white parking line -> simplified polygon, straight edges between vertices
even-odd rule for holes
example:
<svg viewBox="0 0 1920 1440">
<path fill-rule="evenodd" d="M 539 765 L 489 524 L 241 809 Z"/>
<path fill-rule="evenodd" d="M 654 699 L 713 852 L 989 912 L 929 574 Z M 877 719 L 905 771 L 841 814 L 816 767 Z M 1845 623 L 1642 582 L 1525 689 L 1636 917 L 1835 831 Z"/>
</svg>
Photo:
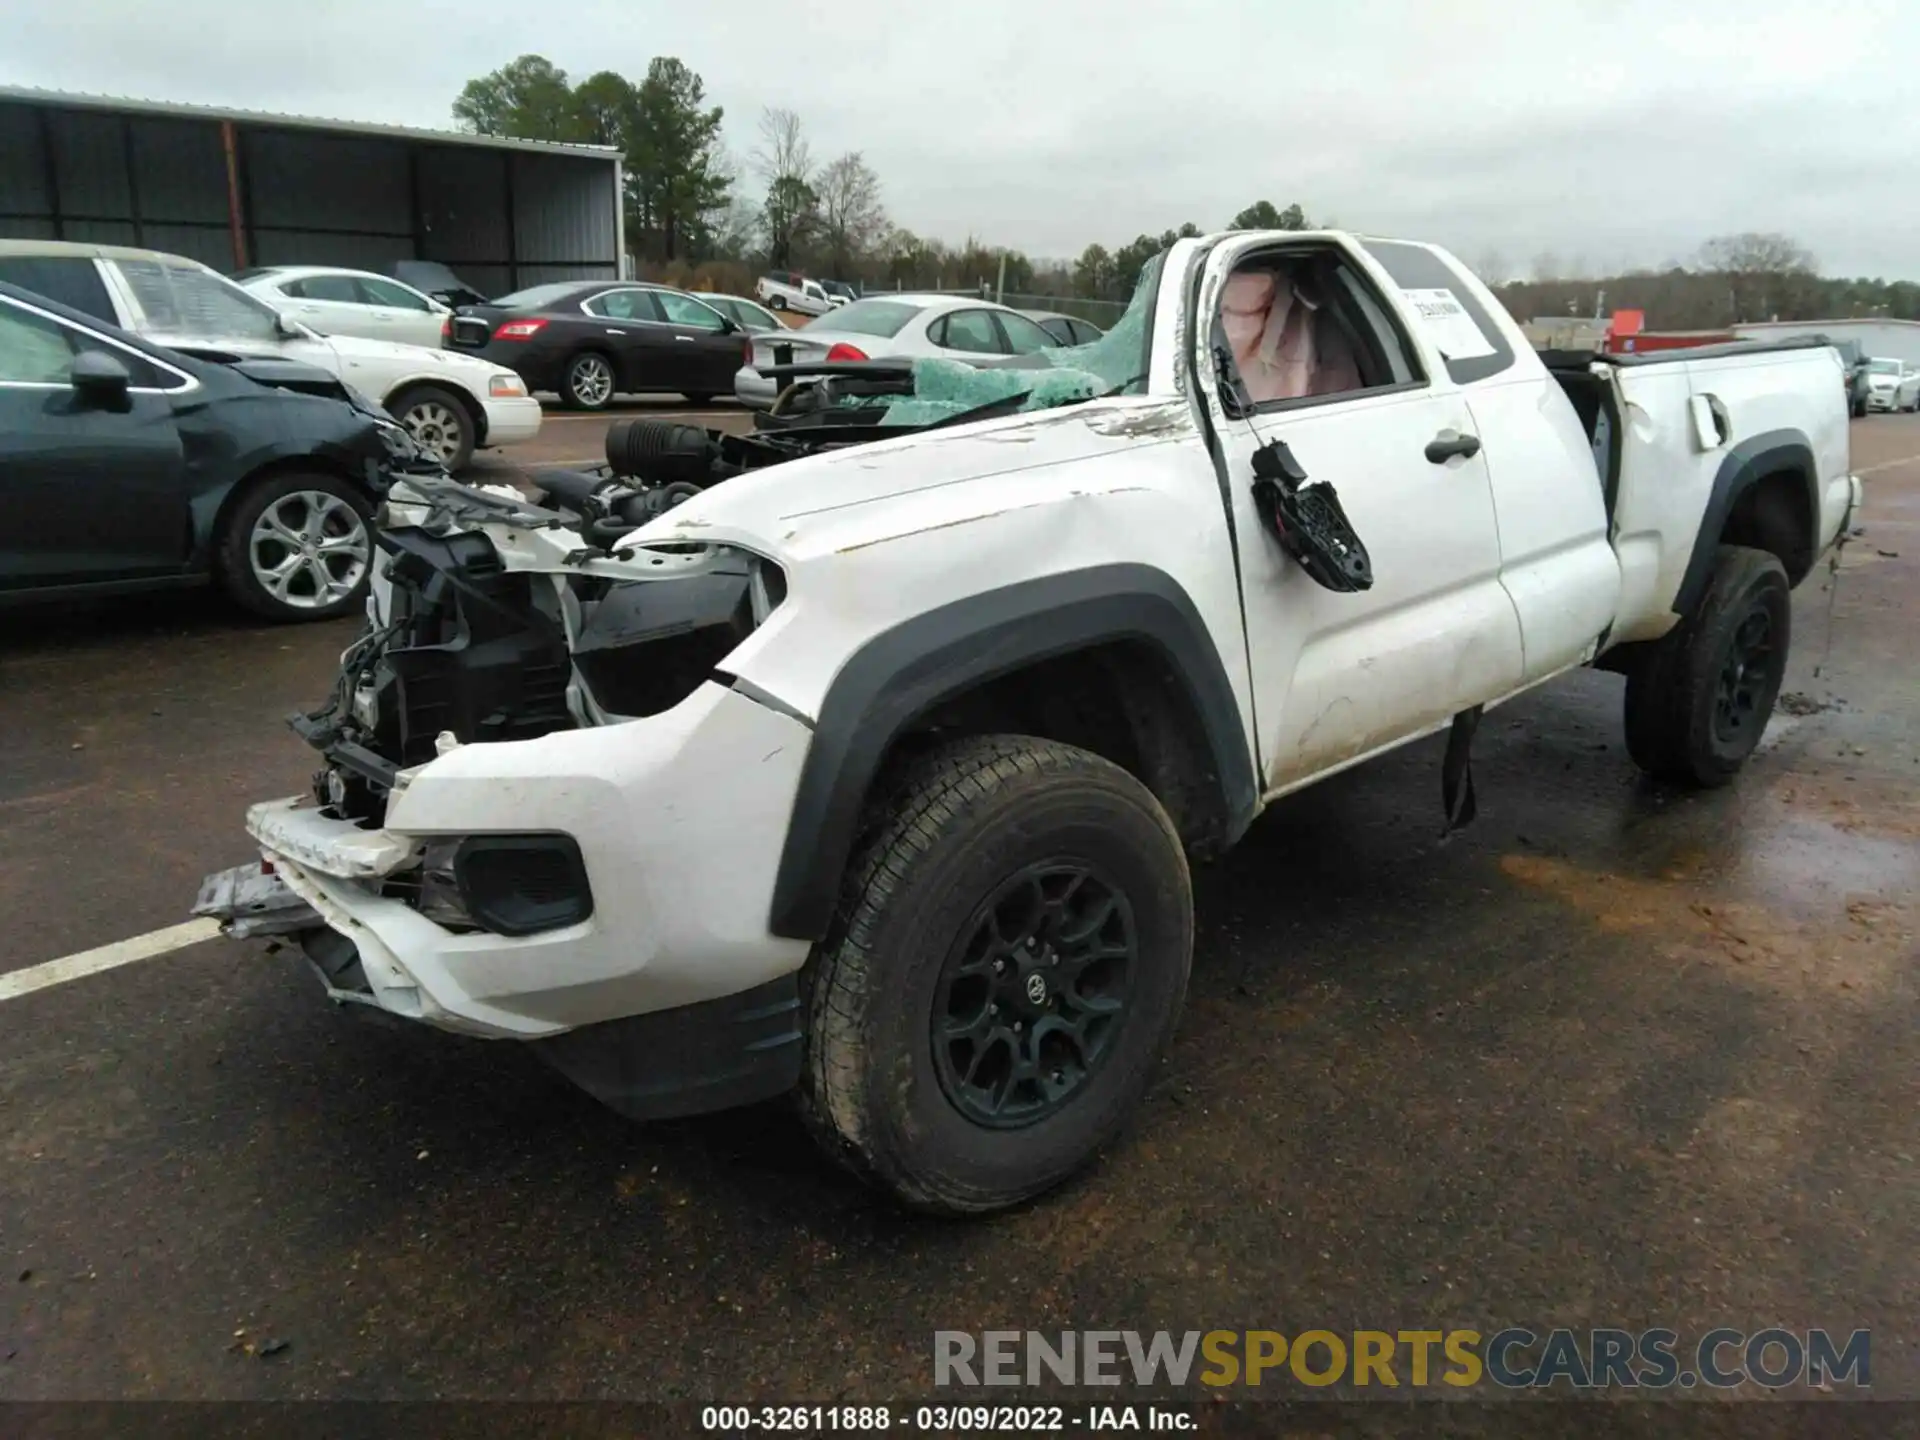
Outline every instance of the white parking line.
<svg viewBox="0 0 1920 1440">
<path fill-rule="evenodd" d="M 12 972 L 0 976 L 0 1002 L 134 962 L 151 959 L 218 936 L 218 922 L 210 918 L 201 918 Z"/>
<path fill-rule="evenodd" d="M 1914 454 L 1856 469 L 1852 472 L 1857 475 L 1866 475 L 1912 463 L 1920 460 L 1920 454 Z"/>
</svg>

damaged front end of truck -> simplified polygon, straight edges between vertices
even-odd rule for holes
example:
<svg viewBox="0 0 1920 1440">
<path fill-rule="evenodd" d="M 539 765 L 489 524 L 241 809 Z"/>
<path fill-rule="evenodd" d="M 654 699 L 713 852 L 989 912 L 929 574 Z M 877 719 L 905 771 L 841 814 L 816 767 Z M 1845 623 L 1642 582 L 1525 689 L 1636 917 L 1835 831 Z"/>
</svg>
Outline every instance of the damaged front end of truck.
<svg viewBox="0 0 1920 1440">
<path fill-rule="evenodd" d="M 939 365 L 891 362 L 793 368 L 779 422 L 747 436 L 646 419 L 611 426 L 603 467 L 540 473 L 536 489 L 462 484 L 422 463 L 395 480 L 376 519 L 377 560 L 364 630 L 343 653 L 329 693 L 289 723 L 319 758 L 305 792 L 252 805 L 245 823 L 262 859 L 206 878 L 195 910 L 235 938 L 277 937 L 301 950 L 334 1001 L 479 1037 L 520 1039 L 616 1110 L 647 1119 L 743 1103 L 791 1088 L 799 1067 L 799 974 L 812 942 L 769 926 L 769 904 L 816 731 L 805 683 L 792 702 L 754 682 L 805 614 L 832 633 L 841 579 L 876 563 L 884 539 L 938 530 L 972 479 L 987 487 L 1014 460 L 1062 465 L 1135 445 L 1138 421 L 1075 424 L 1067 413 L 1038 418 L 1017 442 L 942 432 L 1018 411 L 1059 410 L 1144 388 L 1145 323 L 1119 331 L 1090 367 L 1052 357 L 978 381 Z M 1177 401 L 1134 402 L 1164 427 Z M 983 490 L 982 519 L 1007 510 Z"/>
<path fill-rule="evenodd" d="M 653 1117 L 757 1098 L 792 1085 L 798 1037 L 792 978 L 743 972 L 730 1002 L 605 1021 L 646 1007 L 629 997 L 651 951 L 709 957 L 719 967 L 764 946 L 719 895 L 689 904 L 652 864 L 647 879 L 593 871 L 588 857 L 682 844 L 710 850 L 710 815 L 666 833 L 707 791 L 726 809 L 725 786 L 708 778 L 742 743 L 791 756 L 767 775 L 795 771 L 806 733 L 796 719 L 735 695 L 717 668 L 785 599 L 785 576 L 773 560 L 727 544 L 630 538 L 665 508 L 659 483 L 614 475 L 560 474 L 539 504 L 510 488 L 476 488 L 417 473 L 393 485 L 378 519 L 381 552 L 366 627 L 345 653 L 326 701 L 288 722 L 320 757 L 308 793 L 253 805 L 246 823 L 263 859 L 206 878 L 195 910 L 235 938 L 277 936 L 299 947 L 334 1000 L 481 1037 L 522 1038 L 588 1091 L 634 1116 Z M 699 980 L 657 963 L 646 1004 L 699 989 Z M 658 833 L 608 843 L 637 813 L 655 817 Z M 743 825 L 777 835 L 776 814 L 753 815 L 749 795 L 737 803 Z M 714 438 L 665 437 L 722 464 Z M 661 1075 L 647 1066 L 667 1054 L 692 1057 Z M 652 728 L 624 724 L 670 715 Z"/>
</svg>

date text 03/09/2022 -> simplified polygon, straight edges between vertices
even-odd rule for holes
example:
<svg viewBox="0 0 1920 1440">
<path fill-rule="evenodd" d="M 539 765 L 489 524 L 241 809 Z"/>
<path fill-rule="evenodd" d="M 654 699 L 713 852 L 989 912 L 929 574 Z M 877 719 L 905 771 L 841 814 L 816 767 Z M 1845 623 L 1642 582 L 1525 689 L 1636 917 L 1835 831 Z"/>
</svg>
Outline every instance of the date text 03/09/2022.
<svg viewBox="0 0 1920 1440">
<path fill-rule="evenodd" d="M 920 1405 L 706 1406 L 700 1414 L 703 1431 L 738 1434 L 753 1432 L 815 1433 L 828 1432 L 853 1433 L 898 1430 L 939 1434 L 962 1432 L 984 1433 L 1101 1431 L 1190 1432 L 1199 1428 L 1192 1410 L 1178 1406 L 1121 1403 L 1082 1406 L 955 1404 Z"/>
</svg>

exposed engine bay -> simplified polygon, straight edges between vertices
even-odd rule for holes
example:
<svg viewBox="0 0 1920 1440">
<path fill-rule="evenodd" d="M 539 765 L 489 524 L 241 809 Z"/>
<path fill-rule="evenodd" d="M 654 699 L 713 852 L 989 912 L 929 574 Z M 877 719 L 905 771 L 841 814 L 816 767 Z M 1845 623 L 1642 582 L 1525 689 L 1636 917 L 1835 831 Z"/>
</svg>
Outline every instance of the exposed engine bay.
<svg viewBox="0 0 1920 1440">
<path fill-rule="evenodd" d="M 289 722 L 329 763 L 314 779 L 315 798 L 327 813 L 376 828 L 407 769 L 429 762 L 449 744 L 518 740 L 657 714 L 686 699 L 785 596 L 784 576 L 770 561 L 723 546 L 669 541 L 639 547 L 622 543 L 632 532 L 701 490 L 737 474 L 857 440 L 857 429 L 835 426 L 831 437 L 737 437 L 680 424 L 636 420 L 610 427 L 603 470 L 545 472 L 539 502 L 507 487 L 473 487 L 415 468 L 392 488 L 378 522 L 379 565 L 367 629 L 345 653 L 328 703 Z M 628 565 L 644 549 L 646 572 Z"/>
<path fill-rule="evenodd" d="M 722 546 L 658 540 L 638 547 L 628 537 L 672 508 L 730 478 L 818 453 L 1015 412 L 1033 399 L 1037 378 L 996 386 L 991 399 L 911 425 L 888 413 L 918 395 L 916 367 L 907 361 L 872 361 L 781 366 L 782 403 L 759 433 L 743 436 L 669 421 L 633 420 L 608 427 L 603 467 L 541 472 L 538 501 L 510 487 L 461 485 L 430 464 L 409 464 L 378 518 L 379 565 L 368 629 L 346 652 L 328 704 L 289 723 L 330 762 L 315 778 L 316 800 L 339 817 L 377 826 L 404 771 L 431 760 L 448 743 L 525 740 L 560 730 L 656 715 L 685 699 L 785 596 L 785 580 L 777 565 Z M 1092 398 L 1082 386 L 1057 404 Z M 628 563 L 644 548 L 645 572 Z"/>
</svg>

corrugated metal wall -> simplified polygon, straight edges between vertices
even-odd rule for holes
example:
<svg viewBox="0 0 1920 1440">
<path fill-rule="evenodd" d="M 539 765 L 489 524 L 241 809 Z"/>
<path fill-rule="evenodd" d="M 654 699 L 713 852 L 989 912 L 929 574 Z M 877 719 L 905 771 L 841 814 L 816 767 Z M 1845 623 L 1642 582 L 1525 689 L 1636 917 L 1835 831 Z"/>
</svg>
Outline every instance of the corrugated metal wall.
<svg viewBox="0 0 1920 1440">
<path fill-rule="evenodd" d="M 279 129 L 236 124 L 243 231 L 251 264 L 336 264 L 373 269 L 400 258 L 440 259 L 488 294 L 557 279 L 618 276 L 616 170 L 610 161 L 309 129 Z M 190 256 L 223 270 L 235 269 L 225 155 L 218 121 L 0 102 L 0 236 L 133 244 Z"/>
</svg>

